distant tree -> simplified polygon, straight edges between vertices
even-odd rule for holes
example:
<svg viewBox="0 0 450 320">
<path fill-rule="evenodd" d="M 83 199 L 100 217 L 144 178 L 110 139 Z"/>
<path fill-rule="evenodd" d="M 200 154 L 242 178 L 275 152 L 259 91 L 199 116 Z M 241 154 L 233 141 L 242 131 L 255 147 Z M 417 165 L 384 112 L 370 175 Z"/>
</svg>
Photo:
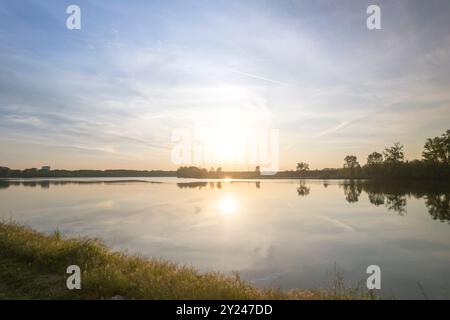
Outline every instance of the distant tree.
<svg viewBox="0 0 450 320">
<path fill-rule="evenodd" d="M 221 173 L 222 172 L 222 168 L 220 167 L 219 166 L 216 170 L 216 172 Z"/>
<path fill-rule="evenodd" d="M 177 177 L 190 178 L 203 178 L 207 177 L 207 173 L 208 175 L 207 169 L 192 166 L 190 167 L 181 167 L 177 169 L 176 173 Z"/>
<path fill-rule="evenodd" d="M 30 168 L 28 169 L 24 169 L 22 172 L 23 177 L 27 177 L 25 178 L 32 177 L 37 177 L 38 175 L 38 169 L 36 168 Z"/>
<path fill-rule="evenodd" d="M 380 153 L 376 152 L 372 152 L 372 153 L 368 155 L 367 160 L 367 165 L 377 165 L 382 164 L 383 160 L 383 155 Z"/>
<path fill-rule="evenodd" d="M 7 167 L 0 167 L 0 177 L 8 177 L 9 174 L 11 170 Z"/>
<path fill-rule="evenodd" d="M 428 138 L 424 146 L 424 151 L 421 153 L 425 161 L 435 162 L 439 163 L 450 164 L 450 130 L 447 130 L 445 133 L 438 137 Z"/>
<path fill-rule="evenodd" d="M 359 162 L 357 161 L 357 157 L 353 155 L 347 155 L 344 159 L 344 168 L 348 168 L 352 169 L 359 168 L 360 166 Z"/>
<path fill-rule="evenodd" d="M 391 164 L 403 162 L 404 158 L 403 145 L 398 142 L 393 145 L 393 146 L 387 148 L 386 147 L 384 152 L 383 152 L 385 160 L 385 163 Z"/>
<path fill-rule="evenodd" d="M 256 175 L 260 175 L 261 174 L 260 167 L 261 166 L 257 166 L 256 165 L 255 170 Z"/>
<path fill-rule="evenodd" d="M 302 173 L 309 170 L 309 164 L 308 164 L 304 162 L 300 162 L 298 163 L 297 164 L 296 171 L 300 173 Z"/>
<path fill-rule="evenodd" d="M 449 129 L 442 135 L 443 137 L 445 142 L 446 156 L 446 162 L 447 164 L 450 163 L 450 129 Z"/>
<path fill-rule="evenodd" d="M 440 137 L 437 137 L 433 138 L 428 138 L 424 146 L 424 150 L 422 153 L 422 155 L 425 161 L 436 162 L 440 162 L 443 156 L 443 146 Z"/>
<path fill-rule="evenodd" d="M 214 167 L 210 167 L 210 168 L 209 172 L 213 173 L 214 171 Z"/>
</svg>

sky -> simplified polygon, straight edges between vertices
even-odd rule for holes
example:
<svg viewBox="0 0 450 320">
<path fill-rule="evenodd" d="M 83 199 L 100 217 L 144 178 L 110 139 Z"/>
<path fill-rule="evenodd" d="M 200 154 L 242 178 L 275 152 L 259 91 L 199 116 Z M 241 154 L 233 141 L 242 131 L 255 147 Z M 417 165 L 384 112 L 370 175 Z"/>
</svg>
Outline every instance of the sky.
<svg viewBox="0 0 450 320">
<path fill-rule="evenodd" d="M 0 4 L 0 165 L 19 169 L 49 165 L 53 168 L 81 169 L 176 169 L 172 154 L 175 143 L 172 138 L 175 130 L 194 130 L 198 128 L 223 128 L 221 138 L 238 135 L 250 128 L 278 130 L 279 169 L 294 169 L 298 161 L 308 162 L 311 168 L 341 167 L 346 154 L 355 154 L 363 165 L 369 152 L 378 151 L 398 141 L 404 144 L 406 159 L 420 158 L 425 139 L 439 135 L 450 128 L 450 2 L 446 0 L 353 1 L 235 0 L 134 1 L 45 1 L 3 0 Z M 366 9 L 372 3 L 381 7 L 381 30 L 368 30 Z M 67 8 L 72 3 L 81 8 L 81 30 L 66 29 Z"/>
</svg>

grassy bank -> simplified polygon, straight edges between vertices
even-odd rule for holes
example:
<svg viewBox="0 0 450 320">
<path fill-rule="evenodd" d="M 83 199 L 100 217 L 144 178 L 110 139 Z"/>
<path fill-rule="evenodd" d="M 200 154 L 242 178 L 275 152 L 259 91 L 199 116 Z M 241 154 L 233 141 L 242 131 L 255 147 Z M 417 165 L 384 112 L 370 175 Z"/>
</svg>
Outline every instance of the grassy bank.
<svg viewBox="0 0 450 320">
<path fill-rule="evenodd" d="M 119 295 L 127 299 L 340 299 L 371 298 L 368 294 L 358 289 L 349 289 L 344 287 L 341 281 L 335 281 L 329 289 L 311 290 L 292 290 L 287 292 L 279 289 L 261 289 L 241 280 L 238 275 L 231 277 L 215 272 L 201 273 L 192 268 L 180 266 L 170 262 L 140 257 L 111 251 L 97 240 L 76 238 L 64 238 L 57 232 L 49 236 L 16 224 L 0 222 L 0 299 L 109 299 L 114 296 Z M 82 271 L 81 290 L 68 290 L 66 286 L 66 267 L 74 264 L 79 266 Z"/>
</svg>

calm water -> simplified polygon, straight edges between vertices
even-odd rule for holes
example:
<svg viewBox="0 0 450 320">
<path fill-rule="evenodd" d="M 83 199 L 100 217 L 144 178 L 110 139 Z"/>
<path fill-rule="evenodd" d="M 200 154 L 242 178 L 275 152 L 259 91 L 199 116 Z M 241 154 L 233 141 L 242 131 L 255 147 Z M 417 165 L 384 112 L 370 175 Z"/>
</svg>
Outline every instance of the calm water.
<svg viewBox="0 0 450 320">
<path fill-rule="evenodd" d="M 165 258 L 204 270 L 239 271 L 243 277 L 259 286 L 280 286 L 286 288 L 328 286 L 335 264 L 349 285 L 366 279 L 366 267 L 371 264 L 380 265 L 382 273 L 382 292 L 385 297 L 408 298 L 422 298 L 421 285 L 429 298 L 450 298 L 450 187 L 430 184 L 380 184 L 365 182 L 276 180 L 250 181 L 198 181 L 170 178 L 154 179 L 75 179 L 0 181 L 0 217 L 14 220 L 46 233 L 58 229 L 65 234 L 98 237 L 112 247 L 146 255 Z"/>
</svg>

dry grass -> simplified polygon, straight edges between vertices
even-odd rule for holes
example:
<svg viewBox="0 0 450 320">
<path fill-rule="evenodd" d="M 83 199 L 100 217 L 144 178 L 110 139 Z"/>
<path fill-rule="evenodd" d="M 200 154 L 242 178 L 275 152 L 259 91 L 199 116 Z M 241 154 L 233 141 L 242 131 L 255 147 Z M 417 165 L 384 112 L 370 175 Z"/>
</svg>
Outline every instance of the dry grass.
<svg viewBox="0 0 450 320">
<path fill-rule="evenodd" d="M 328 289 L 284 291 L 276 288 L 262 289 L 240 279 L 239 275 L 227 276 L 217 272 L 201 273 L 192 268 L 177 265 L 171 262 L 114 252 L 109 249 L 97 240 L 78 238 L 64 238 L 57 231 L 52 235 L 45 235 L 17 224 L 0 222 L 0 298 L 5 299 L 108 299 L 117 295 L 130 299 L 279 299 L 361 299 L 372 298 L 370 294 L 359 288 L 350 289 L 345 287 L 340 279 Z M 82 290 L 67 290 L 66 285 L 66 267 L 74 264 L 80 266 L 82 273 Z"/>
</svg>

